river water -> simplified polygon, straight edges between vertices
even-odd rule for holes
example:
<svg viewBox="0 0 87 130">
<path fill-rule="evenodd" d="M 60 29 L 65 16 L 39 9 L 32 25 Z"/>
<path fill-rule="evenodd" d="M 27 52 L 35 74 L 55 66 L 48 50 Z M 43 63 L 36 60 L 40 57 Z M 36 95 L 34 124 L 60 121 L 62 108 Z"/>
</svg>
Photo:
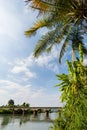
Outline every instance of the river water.
<svg viewBox="0 0 87 130">
<path fill-rule="evenodd" d="M 28 116 L 30 115 L 25 116 L 21 116 L 15 115 L 14 116 L 10 115 L 0 115 L 0 130 L 52 130 L 53 122 L 54 119 L 57 118 L 57 113 L 51 113 L 50 112 L 49 117 L 46 117 L 45 113 L 41 113 L 39 114 L 35 117 L 32 115 Z"/>
</svg>

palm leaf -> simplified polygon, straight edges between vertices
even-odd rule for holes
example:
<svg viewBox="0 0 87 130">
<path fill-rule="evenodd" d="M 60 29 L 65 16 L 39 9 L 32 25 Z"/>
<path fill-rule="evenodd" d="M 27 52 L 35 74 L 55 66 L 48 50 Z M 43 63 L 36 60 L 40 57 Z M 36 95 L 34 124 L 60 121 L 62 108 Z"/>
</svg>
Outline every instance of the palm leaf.
<svg viewBox="0 0 87 130">
<path fill-rule="evenodd" d="M 49 23 L 49 19 L 41 19 L 39 20 L 34 24 L 32 28 L 31 28 L 27 31 L 25 33 L 26 36 L 30 36 L 34 34 L 32 33 L 34 33 L 39 29 L 46 26 L 49 26 L 50 22 Z M 48 23 L 48 24 L 47 25 L 47 23 Z"/>
<path fill-rule="evenodd" d="M 83 49 L 84 53 L 87 54 L 87 49 L 84 45 L 82 40 L 81 37 L 83 37 L 81 33 L 80 32 L 78 36 L 75 32 L 75 28 L 76 29 L 82 30 L 83 28 L 82 27 L 86 28 L 84 25 L 84 16 L 87 17 L 87 13 L 86 8 L 87 8 L 87 4 L 84 4 L 82 1 L 78 0 L 67 0 L 67 3 L 66 0 L 27 0 L 28 4 L 30 1 L 30 6 L 35 9 L 38 9 L 40 15 L 38 16 L 42 16 L 44 17 L 40 19 L 36 21 L 36 22 L 29 30 L 25 32 L 26 36 L 31 36 L 34 34 L 36 34 L 37 30 L 44 27 L 48 28 L 53 31 L 53 28 L 55 31 L 58 26 L 59 28 L 60 29 L 55 32 L 57 33 L 53 33 L 53 37 L 51 34 L 50 36 L 48 35 L 52 32 L 50 30 L 48 34 L 47 32 L 47 37 L 46 35 L 41 37 L 41 40 L 39 40 L 35 48 L 34 52 L 34 56 L 38 56 L 44 51 L 50 52 L 54 44 L 58 43 L 59 45 L 64 38 L 64 43 L 61 49 L 60 54 L 59 61 L 61 61 L 62 56 L 63 58 L 64 52 L 65 52 L 70 40 L 70 46 L 72 46 L 72 50 L 74 50 L 74 53 L 79 50 L 79 44 L 81 44 Z M 72 30 L 73 31 L 69 30 L 72 26 Z M 84 34 L 86 31 L 82 33 Z M 86 20 L 85 22 L 87 23 Z M 51 35 L 51 39 L 50 37 Z M 46 41 L 47 39 L 47 43 Z M 42 48 L 42 52 L 41 50 Z"/>
<path fill-rule="evenodd" d="M 51 30 L 53 31 L 50 31 L 44 35 L 42 37 L 38 42 L 34 50 L 34 56 L 37 57 L 43 52 L 48 49 L 48 48 L 53 46 L 55 43 L 55 36 L 56 30 Z M 53 37 L 54 37 L 54 38 L 53 39 Z"/>
<path fill-rule="evenodd" d="M 31 1 L 31 7 L 36 8 L 45 12 L 54 8 L 54 6 L 57 6 L 53 4 L 51 0 L 51 2 L 44 1 L 42 0 L 29 0 L 29 3 Z"/>
</svg>

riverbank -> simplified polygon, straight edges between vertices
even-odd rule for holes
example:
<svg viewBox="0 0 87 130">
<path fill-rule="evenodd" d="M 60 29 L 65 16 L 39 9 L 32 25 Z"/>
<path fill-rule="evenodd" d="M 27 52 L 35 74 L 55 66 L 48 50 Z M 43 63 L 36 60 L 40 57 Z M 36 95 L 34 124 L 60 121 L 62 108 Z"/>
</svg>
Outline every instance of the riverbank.
<svg viewBox="0 0 87 130">
<path fill-rule="evenodd" d="M 34 112 L 31 110 L 23 110 L 19 108 L 20 109 L 15 110 L 11 108 L 12 109 L 8 108 L 10 109 L 0 109 L 0 114 L 32 114 Z"/>
</svg>

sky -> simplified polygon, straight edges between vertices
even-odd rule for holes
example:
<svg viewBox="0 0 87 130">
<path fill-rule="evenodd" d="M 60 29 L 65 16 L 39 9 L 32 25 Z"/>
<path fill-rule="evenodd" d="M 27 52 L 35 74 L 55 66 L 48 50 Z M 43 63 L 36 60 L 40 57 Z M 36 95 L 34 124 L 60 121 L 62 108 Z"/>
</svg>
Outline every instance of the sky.
<svg viewBox="0 0 87 130">
<path fill-rule="evenodd" d="M 62 64 L 58 64 L 58 59 L 59 51 L 60 47 L 56 49 L 56 47 L 53 48 L 50 54 L 45 53 L 37 58 L 37 59 L 33 57 L 33 51 L 38 40 L 41 36 L 43 34 L 47 31 L 45 30 L 40 30 L 36 36 L 29 38 L 24 35 L 24 32 L 31 27 L 37 18 L 37 12 L 33 12 L 29 7 L 28 9 L 23 0 L 0 0 L 0 105 L 5 105 L 7 104 L 9 99 L 13 99 L 16 105 L 17 104 L 23 104 L 23 102 L 26 102 L 30 104 L 30 106 L 62 106 L 62 104 L 60 98 L 61 94 L 58 87 L 54 86 L 59 82 L 56 77 L 56 74 L 62 73 L 66 73 L 67 71 L 67 67 L 65 62 L 65 58 L 63 58 L 63 60 Z"/>
</svg>

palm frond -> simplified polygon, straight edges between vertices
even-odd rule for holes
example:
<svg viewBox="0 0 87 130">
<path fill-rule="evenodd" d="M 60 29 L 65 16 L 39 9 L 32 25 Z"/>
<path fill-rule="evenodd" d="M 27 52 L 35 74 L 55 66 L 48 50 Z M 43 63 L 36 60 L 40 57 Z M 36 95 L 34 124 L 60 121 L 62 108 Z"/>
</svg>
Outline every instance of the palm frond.
<svg viewBox="0 0 87 130">
<path fill-rule="evenodd" d="M 71 35 L 71 33 L 73 26 L 69 26 L 68 28 L 65 28 L 65 30 L 63 30 L 63 35 L 65 35 L 67 37 L 63 39 L 64 42 L 63 43 L 61 50 L 60 50 L 60 55 L 59 55 L 59 63 L 61 63 L 61 60 L 63 56 L 65 51 L 66 51 L 66 49 L 69 44 L 70 41 L 70 35 Z M 67 30 L 68 30 L 68 33 Z M 67 34 L 67 35 L 66 35 Z M 62 39 L 61 39 L 62 40 Z"/>
<path fill-rule="evenodd" d="M 37 30 L 46 26 L 50 26 L 50 20 L 46 18 L 44 19 L 37 20 L 37 22 L 33 25 L 34 26 L 29 29 L 30 30 L 25 31 L 25 35 L 28 36 L 34 35 L 32 34 L 35 33 Z"/>
<path fill-rule="evenodd" d="M 38 42 L 34 50 L 34 56 L 37 57 L 43 52 L 46 50 L 48 52 L 50 52 L 52 48 L 55 44 L 58 44 L 56 43 L 60 44 L 60 42 L 58 43 L 58 38 L 57 36 L 61 27 L 62 26 L 56 26 L 56 28 L 54 30 L 47 32 L 45 35 L 44 34 Z M 61 38 L 63 39 L 62 35 Z"/>
<path fill-rule="evenodd" d="M 67 60 L 68 70 L 71 76 L 74 72 L 74 71 L 72 63 Z"/>
<path fill-rule="evenodd" d="M 63 10 L 64 11 L 63 7 L 66 8 L 65 12 L 66 10 L 69 11 L 67 7 L 65 6 L 67 5 L 59 0 L 28 0 L 26 1 L 27 3 L 31 2 L 31 7 L 38 9 L 36 8 L 40 9 L 38 10 L 50 11 L 53 9 L 57 9 L 57 12 L 59 10 Z M 69 6 L 68 3 L 67 6 Z"/>
<path fill-rule="evenodd" d="M 41 10 L 45 12 L 50 10 L 54 8 L 54 5 L 57 9 L 56 5 L 55 5 L 51 2 L 53 1 L 49 2 L 41 0 L 29 0 L 30 3 L 31 1 L 31 7 Z"/>
<path fill-rule="evenodd" d="M 87 49 L 85 45 L 84 46 L 83 37 L 81 34 L 80 30 L 78 28 L 74 30 L 73 29 L 73 33 L 71 33 L 72 39 L 71 37 L 72 45 L 73 50 L 79 51 L 79 46 L 81 45 L 82 50 L 83 54 L 87 55 Z"/>
<path fill-rule="evenodd" d="M 65 52 L 67 47 L 69 44 L 69 40 L 68 35 L 65 40 L 64 41 L 64 42 L 60 51 L 59 59 L 59 63 L 61 63 L 61 59 L 63 56 Z"/>
<path fill-rule="evenodd" d="M 41 28 L 46 27 L 47 29 L 52 30 L 52 32 L 50 31 L 46 35 L 42 36 L 40 40 L 38 42 L 34 51 L 34 56 L 38 56 L 46 49 L 47 52 L 50 52 L 54 44 L 60 44 L 63 39 L 64 39 L 64 42 L 62 47 L 60 53 L 59 61 L 61 61 L 61 59 L 65 52 L 69 42 L 70 40 L 70 46 L 72 46 L 72 50 L 75 52 L 79 50 L 79 44 L 83 45 L 82 46 L 82 48 L 85 54 L 87 54 L 87 48 L 84 46 L 82 36 L 83 35 L 87 32 L 87 27 L 86 25 L 87 21 L 85 18 L 85 17 L 87 18 L 87 4 L 86 2 L 82 2 L 82 0 L 67 0 L 67 3 L 66 0 L 28 0 L 26 1 L 31 4 L 28 6 L 30 6 L 35 9 L 38 9 L 39 13 L 38 11 L 38 14 L 42 13 L 40 14 L 42 15 L 38 15 L 43 17 L 42 19 L 38 19 L 34 25 L 27 31 L 25 33 L 26 36 L 31 36 L 34 34 L 36 34 L 37 30 Z M 83 27 L 86 29 L 86 31 L 83 32 L 83 34 L 79 33 L 81 32 L 76 32 L 76 29 L 81 31 L 84 30 Z M 52 28 L 53 29 L 57 31 L 55 32 L 53 32 Z M 59 26 L 59 30 L 56 30 L 57 26 L 58 28 Z M 72 30 L 68 30 L 71 28 L 72 26 Z M 85 20 L 85 25 L 84 23 Z M 42 48 L 42 52 L 41 50 Z"/>
<path fill-rule="evenodd" d="M 68 31 L 70 29 L 72 25 L 71 26 L 69 25 L 72 20 L 73 19 L 68 19 L 67 21 L 64 21 L 63 25 L 62 23 L 62 28 L 60 25 L 61 28 L 57 37 L 57 43 L 61 42 L 61 41 L 64 37 L 64 35 L 65 37 L 67 33 L 66 33 L 68 28 Z"/>
<path fill-rule="evenodd" d="M 53 30 L 49 32 L 42 36 L 42 37 L 38 42 L 34 50 L 34 56 L 37 57 L 43 52 L 49 48 L 50 47 L 52 47 L 55 43 L 55 38 L 52 37 L 55 37 L 56 30 Z"/>
</svg>

